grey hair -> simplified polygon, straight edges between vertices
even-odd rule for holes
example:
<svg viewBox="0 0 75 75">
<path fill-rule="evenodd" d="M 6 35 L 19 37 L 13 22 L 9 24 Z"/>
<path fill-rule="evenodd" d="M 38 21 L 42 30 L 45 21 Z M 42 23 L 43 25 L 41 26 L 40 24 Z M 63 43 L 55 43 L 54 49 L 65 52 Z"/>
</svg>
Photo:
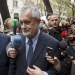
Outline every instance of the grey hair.
<svg viewBox="0 0 75 75">
<path fill-rule="evenodd" d="M 41 15 L 40 14 L 39 10 L 36 6 L 30 5 L 29 6 L 25 6 L 21 8 L 20 13 L 24 12 L 28 9 L 30 9 L 32 12 L 32 17 L 38 19 L 39 19 Z"/>
</svg>

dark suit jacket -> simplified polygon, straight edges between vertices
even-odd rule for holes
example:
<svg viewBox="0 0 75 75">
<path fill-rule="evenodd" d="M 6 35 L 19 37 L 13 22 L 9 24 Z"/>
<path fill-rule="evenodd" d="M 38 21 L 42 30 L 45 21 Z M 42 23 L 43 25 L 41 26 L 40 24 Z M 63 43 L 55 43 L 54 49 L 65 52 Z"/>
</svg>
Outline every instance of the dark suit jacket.
<svg viewBox="0 0 75 75">
<path fill-rule="evenodd" d="M 46 72 L 50 75 L 55 75 L 55 72 L 52 64 L 48 63 L 48 61 L 47 61 L 45 56 L 47 51 L 47 47 L 52 47 L 54 50 L 54 55 L 58 57 L 59 57 L 58 45 L 58 41 L 54 38 L 52 36 L 48 35 L 45 33 L 41 32 L 39 36 L 37 44 L 35 49 L 34 54 L 31 61 L 30 66 L 31 67 L 33 65 L 35 65 L 41 69 L 41 70 Z M 10 70 L 9 75 L 27 75 L 26 71 L 27 67 L 26 58 L 26 53 L 25 40 L 25 36 L 21 34 L 22 39 L 22 43 L 19 49 L 18 48 L 19 53 L 16 59 L 16 69 L 13 69 L 13 65 L 15 64 L 11 65 L 10 66 Z"/>
<path fill-rule="evenodd" d="M 58 41 L 62 41 L 62 37 L 61 37 L 60 33 L 53 30 L 51 30 L 49 31 L 49 35 L 50 35 L 57 39 Z"/>
<path fill-rule="evenodd" d="M 6 51 L 6 47 L 10 41 L 10 37 L 2 33 L 0 33 L 0 75 L 8 75 L 9 62 L 9 58 L 7 56 Z"/>
</svg>

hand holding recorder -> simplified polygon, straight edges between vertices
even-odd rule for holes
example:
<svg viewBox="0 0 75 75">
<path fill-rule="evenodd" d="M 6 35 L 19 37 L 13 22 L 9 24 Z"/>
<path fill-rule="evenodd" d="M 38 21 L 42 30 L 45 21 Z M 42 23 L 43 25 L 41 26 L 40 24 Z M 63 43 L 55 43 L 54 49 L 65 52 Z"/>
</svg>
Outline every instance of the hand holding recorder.
<svg viewBox="0 0 75 75">
<path fill-rule="evenodd" d="M 53 48 L 49 47 L 47 47 L 47 50 L 46 57 L 49 63 L 54 65 L 54 68 L 57 70 L 60 66 L 60 62 L 57 57 L 54 56 L 54 52 Z"/>
</svg>

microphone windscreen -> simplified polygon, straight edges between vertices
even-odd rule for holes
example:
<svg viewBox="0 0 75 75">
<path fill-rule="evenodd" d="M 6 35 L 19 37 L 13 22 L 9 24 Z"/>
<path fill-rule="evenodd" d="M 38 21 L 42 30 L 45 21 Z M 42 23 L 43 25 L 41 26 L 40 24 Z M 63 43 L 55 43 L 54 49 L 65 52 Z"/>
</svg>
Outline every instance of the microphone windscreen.
<svg viewBox="0 0 75 75">
<path fill-rule="evenodd" d="M 68 43 L 67 42 L 63 40 L 64 41 L 60 41 L 59 44 L 60 49 L 64 51 L 64 49 L 65 51 L 68 45 Z"/>
<path fill-rule="evenodd" d="M 13 48 L 18 49 L 20 47 L 21 43 L 22 40 L 20 35 L 15 35 L 12 40 L 12 44 Z"/>
<path fill-rule="evenodd" d="M 13 19 L 12 18 L 11 23 L 12 28 L 17 28 L 18 26 L 18 20 L 17 19 Z"/>
</svg>

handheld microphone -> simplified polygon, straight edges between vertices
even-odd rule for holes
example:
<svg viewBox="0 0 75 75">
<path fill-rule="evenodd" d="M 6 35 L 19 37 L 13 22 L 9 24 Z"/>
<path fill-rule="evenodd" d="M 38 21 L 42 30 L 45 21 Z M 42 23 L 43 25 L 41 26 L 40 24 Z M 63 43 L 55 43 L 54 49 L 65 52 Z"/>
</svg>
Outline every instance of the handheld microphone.
<svg viewBox="0 0 75 75">
<path fill-rule="evenodd" d="M 16 49 L 17 51 L 18 49 L 19 48 L 21 44 L 21 40 L 22 40 L 20 35 L 15 35 L 13 38 L 11 44 L 12 42 L 12 47 Z M 10 74 L 14 75 L 15 73 L 16 72 L 12 72 L 16 67 L 16 58 L 11 58 L 10 65 L 12 67 L 9 67 L 9 75 L 12 75 Z M 10 69 L 11 69 L 11 70 L 10 71 Z"/>
<path fill-rule="evenodd" d="M 65 41 L 63 40 L 59 42 L 59 47 L 61 51 L 62 53 L 63 51 L 63 55 L 62 56 L 66 57 L 68 53 L 67 53 L 66 49 L 67 51 L 68 43 Z"/>
<path fill-rule="evenodd" d="M 75 59 L 75 51 L 73 47 L 74 46 L 68 46 L 68 45 L 66 41 L 61 41 L 59 44 L 59 46 L 62 52 L 63 51 L 64 52 L 65 51 L 64 55 L 66 52 L 69 56 L 73 56 L 73 59 Z"/>
<path fill-rule="evenodd" d="M 12 19 L 11 22 L 11 26 L 13 29 L 14 35 L 16 35 L 16 29 L 18 26 L 18 20 L 16 19 Z"/>
<path fill-rule="evenodd" d="M 66 50 L 68 46 L 67 42 L 63 40 L 64 41 L 60 41 L 59 44 L 59 46 L 62 51 L 65 51 Z"/>
<path fill-rule="evenodd" d="M 13 48 L 18 49 L 20 47 L 21 43 L 22 40 L 20 35 L 15 35 L 12 40 L 12 46 Z"/>
</svg>

